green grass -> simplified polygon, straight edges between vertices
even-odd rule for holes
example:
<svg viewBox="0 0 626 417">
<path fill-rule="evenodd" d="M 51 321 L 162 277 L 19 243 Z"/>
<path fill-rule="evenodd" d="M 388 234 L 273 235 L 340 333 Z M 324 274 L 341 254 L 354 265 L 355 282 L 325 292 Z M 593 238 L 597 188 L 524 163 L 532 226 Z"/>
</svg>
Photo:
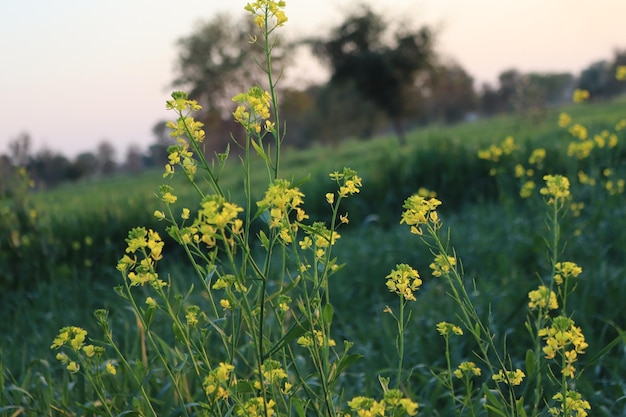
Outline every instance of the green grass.
<svg viewBox="0 0 626 417">
<path fill-rule="evenodd" d="M 315 147 L 301 151 L 287 149 L 282 158 L 283 177 L 299 180 L 310 174 L 310 180 L 303 184 L 307 211 L 313 218 L 328 217 L 324 194 L 333 188 L 327 173 L 349 165 L 363 177 L 364 188 L 346 207 L 351 220 L 334 252 L 346 265 L 331 282 L 337 338 L 354 341 L 356 351 L 366 356 L 345 375 L 348 395 L 375 391 L 377 374 L 389 375 L 394 355 L 394 325 L 381 310 L 395 299 L 386 290 L 383 279 L 398 262 L 410 263 L 425 274 L 425 284 L 412 308 L 413 317 L 407 332 L 407 365 L 412 372 L 411 387 L 417 393 L 423 415 L 437 415 L 441 392 L 434 390 L 429 368 L 443 366 L 442 343 L 435 330 L 436 322 L 454 319 L 454 307 L 441 284 L 427 274 L 431 256 L 423 245 L 399 223 L 402 201 L 423 186 L 436 191 L 442 202 L 443 223 L 451 230 L 451 245 L 455 247 L 468 279 L 476 280 L 476 298 L 484 316 L 491 312 L 496 332 L 513 352 L 523 354 L 527 337 L 523 327 L 528 291 L 549 273 L 545 242 L 545 212 L 539 198 L 528 202 L 517 197 L 517 181 L 499 181 L 488 174 L 490 164 L 477 158 L 477 151 L 512 134 L 528 154 L 533 147 L 544 146 L 551 155 L 545 171 L 576 174 L 578 167 L 564 156 L 568 137 L 555 123 L 559 112 L 565 110 L 591 130 L 611 129 L 626 113 L 626 97 L 614 101 L 551 110 L 540 121 L 506 116 L 448 127 L 430 127 L 410 132 L 408 148 L 400 149 L 394 137 L 383 137 L 364 142 L 350 139 L 336 147 Z M 40 237 L 18 261 L 19 285 L 0 294 L 1 321 L 0 362 L 3 367 L 0 404 L 40 406 L 66 398 L 78 399 L 80 386 L 71 386 L 48 347 L 59 327 L 70 324 L 84 327 L 92 334 L 98 334 L 91 312 L 97 308 L 110 309 L 115 331 L 128 351 L 140 354 L 140 342 L 133 328 L 134 320 L 112 289 L 121 279 L 114 266 L 123 253 L 125 233 L 134 226 L 143 225 L 163 230 L 151 213 L 161 205 L 154 195 L 163 180 L 160 172 L 152 171 L 131 177 L 120 177 L 71 185 L 32 196 L 41 221 Z M 581 325 L 591 345 L 585 359 L 590 359 L 626 327 L 623 278 L 625 274 L 626 223 L 624 194 L 613 196 L 587 187 L 573 189 L 576 200 L 587 204 L 580 216 L 565 219 L 563 256 L 580 264 L 585 272 L 574 299 L 576 321 Z M 579 387 L 594 407 L 594 415 L 622 415 L 626 413 L 624 375 L 626 367 L 623 344 L 586 369 Z M 166 260 L 160 267 L 181 290 L 194 281 L 191 272 L 179 266 L 180 256 L 170 240 L 166 245 Z M 242 198 L 236 178 L 237 162 L 234 157 L 222 180 L 236 201 Z M 192 205 L 196 198 L 192 190 L 177 178 L 173 185 L 183 205 Z M 625 175 L 624 136 L 615 151 L 614 170 Z M 471 345 L 460 344 L 455 351 L 457 358 L 471 357 Z M 254 187 L 254 193 L 260 197 L 264 190 Z M 261 171 L 253 169 L 256 180 Z M 94 244 L 85 244 L 88 235 Z"/>
</svg>

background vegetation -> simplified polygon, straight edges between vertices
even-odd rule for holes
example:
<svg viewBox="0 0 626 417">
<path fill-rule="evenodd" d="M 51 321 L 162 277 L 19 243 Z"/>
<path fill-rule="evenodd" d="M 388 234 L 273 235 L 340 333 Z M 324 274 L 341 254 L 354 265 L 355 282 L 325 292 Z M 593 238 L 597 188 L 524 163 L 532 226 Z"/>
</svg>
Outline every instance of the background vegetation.
<svg viewBox="0 0 626 417">
<path fill-rule="evenodd" d="M 328 219 L 328 173 L 349 165 L 363 180 L 363 189 L 343 207 L 351 218 L 334 253 L 345 265 L 331 280 L 335 339 L 355 342 L 354 352 L 364 354 L 342 378 L 340 396 L 373 395 L 379 385 L 378 376 L 390 376 L 394 371 L 380 364 L 394 363 L 396 326 L 382 311 L 396 299 L 384 286 L 385 277 L 396 264 L 407 262 L 426 272 L 433 257 L 426 246 L 398 225 L 403 200 L 420 190 L 431 190 L 444 203 L 439 212 L 467 279 L 479 315 L 489 322 L 491 330 L 514 358 L 523 358 L 528 341 L 524 327 L 529 291 L 552 272 L 546 248 L 545 208 L 537 190 L 544 174 L 562 174 L 571 179 L 573 199 L 563 223 L 561 256 L 575 260 L 585 271 L 578 290 L 568 300 L 590 346 L 583 359 L 576 389 L 593 404 L 594 414 L 610 416 L 626 414 L 624 330 L 625 324 L 624 254 L 626 247 L 624 204 L 626 100 L 612 76 L 626 55 L 616 51 L 614 61 L 594 64 L 577 77 L 567 74 L 521 74 L 512 69 L 501 74 L 499 87 L 484 86 L 475 92 L 471 77 L 456 64 L 441 61 L 433 49 L 432 33 L 427 27 L 409 30 L 390 27 L 366 8 L 356 12 L 326 38 L 301 40 L 297 45 L 274 44 L 278 64 L 286 64 L 291 47 L 311 46 L 329 65 L 333 74 L 328 84 L 284 91 L 283 105 L 289 128 L 280 176 L 293 178 L 307 197 L 304 209 L 313 218 Z M 71 323 L 99 335 L 92 311 L 107 308 L 119 347 L 138 366 L 149 366 L 140 321 L 113 289 L 122 279 L 114 267 L 124 251 L 127 232 L 140 224 L 168 235 L 152 213 L 162 205 L 156 195 L 170 142 L 164 121 L 154 127 L 156 141 L 147 152 L 131 148 L 122 167 L 115 158 L 115 150 L 106 142 L 72 162 L 48 150 L 32 154 L 28 133 L 16 138 L 0 161 L 0 319 L 0 414 L 51 415 L 71 408 L 77 414 L 95 408 L 83 373 L 72 379 L 52 356 L 50 345 L 59 328 Z M 211 158 L 226 148 L 232 126 L 229 97 L 254 81 L 241 62 L 257 52 L 229 46 L 247 39 L 248 26 L 218 18 L 181 41 L 180 73 L 174 84 L 188 88 L 207 109 L 202 115 L 209 137 L 206 153 Z M 455 316 L 457 310 L 440 281 L 427 275 L 417 302 L 409 306 L 413 318 L 405 334 L 407 390 L 415 393 L 425 415 L 447 415 L 449 401 L 436 380 L 438 370 L 446 368 L 443 343 L 435 334 L 435 324 Z M 196 279 L 179 247 L 166 238 L 165 256 L 158 271 L 171 279 L 172 290 L 185 292 Z M 154 371 L 143 382 L 151 400 L 162 404 L 175 403 L 176 392 Z M 220 185 L 234 202 L 244 201 L 234 162 L 221 173 Z M 181 205 L 196 206 L 197 194 L 178 177 L 173 182 Z M 570 97 L 575 85 L 590 90 L 595 100 L 574 106 L 557 104 Z M 451 350 L 455 363 L 474 358 L 471 345 L 461 342 Z M 132 399 L 132 385 L 128 376 L 108 390 Z M 161 328 L 165 344 L 175 342 L 169 328 Z M 256 186 L 252 177 L 253 199 L 258 200 L 265 188 Z M 546 155 L 536 160 L 535 151 L 542 150 Z M 233 160 L 239 155 L 231 140 Z M 249 171 L 258 172 L 264 168 L 260 163 Z"/>
<path fill-rule="evenodd" d="M 523 323 L 528 291 L 536 286 L 538 270 L 549 274 L 545 244 L 545 211 L 538 195 L 527 200 L 519 197 L 521 181 L 513 175 L 517 163 L 525 164 L 532 150 L 540 146 L 547 150 L 546 169 L 568 175 L 575 181 L 578 171 L 607 161 L 567 157 L 571 135 L 555 123 L 562 109 L 593 132 L 612 131 L 626 112 L 626 98 L 616 100 L 551 109 L 546 118 L 538 122 L 521 116 L 506 115 L 450 127 L 428 127 L 410 131 L 406 148 L 399 148 L 397 138 L 382 136 L 364 143 L 352 138 L 338 145 L 286 151 L 283 160 L 283 172 L 297 180 L 312 174 L 301 188 L 308 197 L 306 211 L 315 216 L 326 215 L 322 197 L 328 189 L 327 173 L 344 164 L 358 170 L 365 184 L 361 193 L 346 205 L 351 221 L 334 253 L 347 265 L 333 277 L 336 339 L 350 339 L 366 357 L 350 368 L 351 394 L 372 392 L 375 387 L 381 359 L 394 356 L 394 327 L 380 311 L 393 300 L 384 287 L 384 277 L 396 263 L 409 261 L 425 272 L 431 259 L 425 247 L 398 224 L 402 200 L 422 187 L 435 191 L 444 203 L 441 210 L 467 277 L 476 280 L 479 290 L 475 298 L 483 313 L 492 312 L 494 333 L 511 335 L 507 342 L 512 353 L 525 346 Z M 0 266 L 1 285 L 0 358 L 2 370 L 0 403 L 36 407 L 66 396 L 80 402 L 80 386 L 69 385 L 60 393 L 54 381 L 66 378 L 48 348 L 58 328 L 71 322 L 97 334 L 90 316 L 96 308 L 109 308 L 114 330 L 126 350 L 141 355 L 142 340 L 134 331 L 135 319 L 112 290 L 121 280 L 115 266 L 124 249 L 124 239 L 129 229 L 140 224 L 160 230 L 164 227 L 153 218 L 152 212 L 161 206 L 154 194 L 162 180 L 161 171 L 150 170 L 139 175 L 115 177 L 59 187 L 51 191 L 28 194 L 27 176 L 15 177 L 13 183 L 26 182 L 23 188 L 14 187 L 11 199 L 3 201 Z M 576 184 L 572 191 L 575 201 L 585 203 L 578 217 L 569 216 L 564 225 L 565 255 L 576 260 L 585 272 L 578 291 L 574 292 L 575 320 L 584 329 L 589 343 L 588 362 L 578 387 L 599 415 L 621 415 L 626 409 L 622 399 L 626 391 L 621 375 L 626 372 L 623 347 L 613 349 L 599 363 L 590 360 L 626 326 L 624 276 L 625 235 L 624 194 L 607 192 L 599 177 L 596 186 Z M 442 344 L 434 332 L 435 324 L 453 314 L 453 307 L 439 283 L 429 278 L 412 308 L 414 318 L 407 332 L 407 361 L 415 387 L 420 387 L 420 409 L 435 416 L 443 393 L 427 391 L 433 376 L 424 365 L 443 366 Z M 165 262 L 160 267 L 162 275 L 170 274 L 174 286 L 186 289 L 194 275 L 180 266 L 176 245 L 167 241 Z M 478 158 L 478 151 L 503 141 L 510 134 L 520 146 L 517 153 L 496 163 Z M 614 175 L 625 177 L 624 130 L 618 131 L 619 143 L 609 154 Z M 183 184 L 178 184 L 179 199 L 192 198 L 192 189 L 186 198 Z M 459 360 L 472 354 L 460 346 L 456 354 Z M 489 174 L 494 165 L 500 171 L 496 176 Z M 229 171 L 222 176 L 228 185 Z"/>
<path fill-rule="evenodd" d="M 398 25 L 364 6 L 351 11 L 337 27 L 315 39 L 296 39 L 273 46 L 274 65 L 278 75 L 283 67 L 288 72 L 294 51 L 303 48 L 312 52 L 329 70 L 331 77 L 326 83 L 302 85 L 279 84 L 284 119 L 290 121 L 288 146 L 306 148 L 395 133 L 402 140 L 405 131 L 432 124 L 447 125 L 502 114 L 522 114 L 537 121 L 546 120 L 553 106 L 569 102 L 576 88 L 588 90 L 594 101 L 606 100 L 624 92 L 624 84 L 614 80 L 617 66 L 626 64 L 626 51 L 617 49 L 612 57 L 591 64 L 580 73 L 523 73 L 514 68 L 503 70 L 495 85 L 478 85 L 472 76 L 452 59 L 443 57 L 436 48 L 438 32 L 427 26 Z M 202 121 L 210 141 L 205 150 L 208 156 L 225 149 L 236 126 L 230 116 L 234 108 L 233 95 L 250 85 L 263 82 L 255 68 L 264 52 L 247 41 L 251 23 L 242 18 L 220 15 L 199 25 L 190 33 L 179 40 L 172 87 L 186 91 L 203 106 Z M 33 149 L 31 137 L 27 131 L 11 139 L 8 149 L 0 150 L 0 174 L 20 165 L 27 168 L 38 189 L 48 189 L 69 181 L 74 182 L 122 173 L 134 173 L 164 165 L 167 161 L 167 147 L 173 144 L 165 128 L 165 120 L 153 126 L 154 142 L 144 150 L 133 144 L 126 149 L 116 149 L 104 138 L 92 152 L 84 152 L 71 160 L 53 149 Z M 8 180 L 8 175 L 0 175 L 0 192 Z"/>
</svg>

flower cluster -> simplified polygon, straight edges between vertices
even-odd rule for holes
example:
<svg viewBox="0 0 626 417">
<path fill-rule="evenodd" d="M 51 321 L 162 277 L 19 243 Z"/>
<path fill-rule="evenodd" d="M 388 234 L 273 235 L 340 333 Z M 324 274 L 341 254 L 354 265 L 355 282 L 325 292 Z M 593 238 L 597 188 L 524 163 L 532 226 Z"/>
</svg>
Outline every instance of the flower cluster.
<svg viewBox="0 0 626 417">
<path fill-rule="evenodd" d="M 161 288 L 167 285 L 164 281 L 160 280 L 155 269 L 155 263 L 162 258 L 162 251 L 164 244 L 157 231 L 151 230 L 147 230 L 142 227 L 136 227 L 130 231 L 126 240 L 127 244 L 126 253 L 119 261 L 117 265 L 117 269 L 124 274 L 129 281 L 131 286 L 142 286 L 147 283 L 151 285 L 155 288 Z M 142 260 L 137 259 L 137 253 L 142 254 Z"/>
<path fill-rule="evenodd" d="M 529 301 L 528 305 L 531 310 L 538 309 L 544 310 L 546 309 L 553 310 L 558 309 L 559 305 L 558 304 L 556 293 L 545 286 L 541 284 L 537 290 L 533 290 L 529 292 L 528 296 L 530 301 Z"/>
<path fill-rule="evenodd" d="M 190 226 L 183 227 L 179 228 L 174 226 L 168 228 L 169 234 L 181 244 L 192 244 L 197 245 L 201 243 L 205 244 L 209 248 L 214 248 L 217 244 L 217 240 L 222 240 L 226 242 L 231 246 L 234 244 L 232 237 L 242 232 L 243 222 L 237 215 L 244 210 L 237 205 L 228 201 L 222 196 L 216 194 L 212 194 L 204 197 L 201 201 L 200 208 L 196 217 Z M 184 217 L 188 216 L 183 211 Z M 230 230 L 230 234 L 226 233 Z"/>
<path fill-rule="evenodd" d="M 569 192 L 570 184 L 568 178 L 561 175 L 545 175 L 543 178 L 546 183 L 546 186 L 540 189 L 540 193 L 548 197 L 550 203 L 554 198 L 557 202 L 561 202 L 570 196 L 570 190 Z"/>
<path fill-rule="evenodd" d="M 483 150 L 478 150 L 478 157 L 481 159 L 488 160 L 494 162 L 498 162 L 503 155 L 510 155 L 514 151 L 519 149 L 519 145 L 517 144 L 512 136 L 508 136 L 498 145 L 492 145 L 488 148 Z"/>
<path fill-rule="evenodd" d="M 341 236 L 337 231 L 328 229 L 324 222 L 318 222 L 313 223 L 311 226 L 305 228 L 306 235 L 302 240 L 298 242 L 301 249 L 305 250 L 311 248 L 315 253 L 315 259 L 319 261 L 323 258 L 328 248 L 334 246 L 337 240 L 341 238 Z"/>
<path fill-rule="evenodd" d="M 405 223 L 411 227 L 411 233 L 419 235 L 423 234 L 420 225 L 425 225 L 429 223 L 436 229 L 440 226 L 439 218 L 436 210 L 438 206 L 442 204 L 437 198 L 429 198 L 427 199 L 419 195 L 414 195 L 405 200 L 403 207 L 405 210 L 402 214 L 400 224 Z"/>
<path fill-rule="evenodd" d="M 588 99 L 589 99 L 590 96 L 589 91 L 581 89 L 575 89 L 573 93 L 572 100 L 575 103 L 581 103 Z"/>
<path fill-rule="evenodd" d="M 69 347 L 73 355 L 78 355 L 79 358 L 71 359 L 69 355 L 64 352 L 59 352 L 55 358 L 65 365 L 67 370 L 73 373 L 79 372 L 80 368 L 78 361 L 88 362 L 93 358 L 100 360 L 105 351 L 104 348 L 85 343 L 87 336 L 87 331 L 77 326 L 67 326 L 60 329 L 58 334 L 50 347 L 52 349 L 58 349 L 65 346 Z M 101 369 L 108 374 L 115 375 L 117 370 L 113 362 L 109 360 L 105 362 Z"/>
<path fill-rule="evenodd" d="M 362 179 L 358 176 L 356 171 L 349 168 L 344 168 L 342 172 L 335 171 L 329 175 L 332 180 L 336 181 L 339 186 L 338 195 L 343 198 L 360 192 L 360 188 L 362 185 Z M 331 205 L 334 200 L 334 194 L 327 194 L 326 196 L 327 200 Z"/>
<path fill-rule="evenodd" d="M 283 383 L 288 377 L 280 362 L 272 359 L 267 359 L 261 366 L 261 371 L 263 383 L 266 386 L 274 385 L 276 386 L 280 386 L 282 391 L 287 394 L 293 385 L 286 381 Z M 261 389 L 261 383 L 257 380 L 254 384 L 255 389 Z"/>
<path fill-rule="evenodd" d="M 567 317 L 560 316 L 553 319 L 550 326 L 539 330 L 538 335 L 544 339 L 546 344 L 543 349 L 546 359 L 554 359 L 558 353 L 565 361 L 565 366 L 562 370 L 563 374 L 571 378 L 574 378 L 575 369 L 573 365 L 577 360 L 579 354 L 583 354 L 588 346 L 581 329 L 575 325 L 573 320 Z"/>
<path fill-rule="evenodd" d="M 451 323 L 445 322 L 441 322 L 437 324 L 436 328 L 440 335 L 445 336 L 450 335 L 448 334 L 452 333 L 456 335 L 463 335 L 463 330 L 459 327 Z"/>
<path fill-rule="evenodd" d="M 283 9 L 286 5 L 286 1 L 261 0 L 257 0 L 246 5 L 244 9 L 254 15 L 254 23 L 260 28 L 264 30 L 267 26 L 270 31 L 274 28 L 284 25 L 288 19 Z M 276 22 L 270 30 L 269 18 L 275 18 Z"/>
<path fill-rule="evenodd" d="M 274 407 L 276 406 L 276 402 L 272 399 L 266 400 L 262 397 L 255 397 L 248 400 L 242 405 L 241 405 L 236 408 L 236 413 L 238 416 L 253 417 L 270 417 L 275 415 Z"/>
<path fill-rule="evenodd" d="M 565 281 L 570 278 L 575 278 L 579 276 L 582 272 L 582 268 L 573 262 L 558 262 L 555 266 L 555 271 L 554 280 L 557 285 L 561 285 Z"/>
<path fill-rule="evenodd" d="M 228 386 L 231 378 L 231 374 L 234 369 L 234 366 L 228 363 L 220 362 L 218 367 L 214 369 L 205 377 L 202 385 L 208 398 L 224 399 L 228 398 L 229 394 Z"/>
<path fill-rule="evenodd" d="M 553 396 L 553 399 L 561 403 L 561 407 L 550 407 L 548 410 L 551 416 L 561 416 L 584 417 L 588 416 L 587 410 L 592 409 L 588 401 L 582 399 L 581 394 L 575 391 L 570 390 L 566 390 L 565 399 L 563 397 L 563 393 L 559 392 Z"/>
<path fill-rule="evenodd" d="M 475 363 L 470 361 L 466 361 L 461 363 L 453 373 L 457 378 L 461 379 L 465 376 L 481 376 L 481 369 L 477 367 Z"/>
<path fill-rule="evenodd" d="M 405 415 L 413 416 L 417 414 L 419 406 L 416 402 L 404 397 L 402 393 L 399 389 L 389 389 L 385 391 L 382 401 L 377 401 L 370 397 L 358 396 L 349 401 L 348 405 L 353 412 L 356 412 L 359 417 L 365 417 L 384 416 L 388 415 L 392 416 Z"/>
<path fill-rule="evenodd" d="M 510 385 L 515 386 L 520 385 L 523 380 L 525 374 L 521 369 L 517 369 L 514 371 L 508 371 L 499 370 L 498 374 L 492 375 L 492 380 L 496 382 L 503 382 Z"/>
<path fill-rule="evenodd" d="M 316 348 L 322 346 L 327 346 L 331 347 L 336 346 L 335 340 L 331 338 L 324 338 L 323 333 L 319 330 L 314 329 L 312 332 L 308 332 L 298 338 L 296 342 L 301 346 L 309 348 Z"/>
<path fill-rule="evenodd" d="M 449 274 L 451 268 L 456 267 L 456 258 L 451 256 L 446 256 L 442 254 L 436 254 L 434 261 L 428 266 L 433 270 L 432 275 L 436 277 L 440 277 Z"/>
<path fill-rule="evenodd" d="M 391 292 L 394 292 L 406 300 L 416 300 L 413 292 L 417 291 L 422 284 L 422 280 L 420 279 L 418 271 L 406 264 L 398 264 L 394 270 L 392 270 L 390 274 L 386 276 L 387 280 L 386 285 Z"/>
<path fill-rule="evenodd" d="M 304 194 L 296 187 L 292 187 L 291 183 L 287 180 L 281 179 L 277 179 L 269 187 L 265 194 L 263 199 L 257 202 L 259 209 L 263 211 L 268 210 L 270 217 L 269 225 L 270 229 L 278 229 L 278 233 L 281 239 L 285 243 L 291 243 L 298 229 L 297 222 L 301 222 L 309 217 L 302 208 Z M 295 212 L 296 224 L 290 220 L 290 213 Z"/>
<path fill-rule="evenodd" d="M 232 100 L 238 105 L 233 115 L 235 121 L 242 125 L 248 132 L 260 133 L 262 128 L 269 132 L 274 131 L 274 123 L 269 120 L 270 116 L 271 96 L 269 92 L 262 90 L 258 85 L 250 88 L 248 92 L 236 95 Z"/>
<path fill-rule="evenodd" d="M 200 144 L 205 138 L 204 124 L 196 120 L 188 115 L 193 111 L 197 111 L 201 110 L 201 106 L 194 100 L 188 99 L 187 93 L 181 92 L 174 92 L 172 95 L 172 100 L 167 101 L 166 108 L 177 112 L 179 116 L 176 121 L 168 121 L 166 126 L 171 129 L 170 135 L 176 139 L 177 145 L 168 148 L 168 162 L 165 166 L 165 170 L 164 177 L 173 175 L 176 165 L 181 166 L 186 175 L 191 179 L 197 171 L 197 165 L 192 152 L 189 148 L 188 138 Z"/>
</svg>

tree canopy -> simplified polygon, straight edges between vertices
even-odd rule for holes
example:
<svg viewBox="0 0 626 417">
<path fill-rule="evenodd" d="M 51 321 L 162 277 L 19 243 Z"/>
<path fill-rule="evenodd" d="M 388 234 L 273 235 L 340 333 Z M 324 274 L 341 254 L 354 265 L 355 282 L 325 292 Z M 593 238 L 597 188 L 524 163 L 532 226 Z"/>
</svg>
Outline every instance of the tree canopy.
<svg viewBox="0 0 626 417">
<path fill-rule="evenodd" d="M 352 84 L 357 92 L 364 99 L 370 101 L 389 117 L 401 142 L 405 141 L 402 121 L 407 103 L 406 96 L 420 72 L 429 68 L 434 57 L 432 32 L 427 26 L 417 30 L 398 29 L 390 36 L 386 33 L 388 27 L 382 18 L 365 5 L 358 11 L 349 17 L 339 26 L 333 30 L 329 38 L 313 40 L 313 50 L 315 54 L 330 65 L 332 73 L 331 84 Z"/>
<path fill-rule="evenodd" d="M 232 107 L 232 97 L 248 89 L 252 85 L 259 84 L 265 79 L 260 77 L 257 65 L 265 66 L 265 53 L 262 47 L 256 43 L 251 35 L 256 31 L 253 23 L 248 19 L 235 19 L 228 15 L 221 14 L 207 22 L 199 23 L 195 30 L 189 35 L 178 40 L 179 53 L 176 64 L 176 77 L 173 82 L 173 86 L 183 88 L 208 111 L 229 114 Z M 284 47 L 280 44 L 274 44 L 273 59 L 279 73 L 284 61 Z"/>
</svg>

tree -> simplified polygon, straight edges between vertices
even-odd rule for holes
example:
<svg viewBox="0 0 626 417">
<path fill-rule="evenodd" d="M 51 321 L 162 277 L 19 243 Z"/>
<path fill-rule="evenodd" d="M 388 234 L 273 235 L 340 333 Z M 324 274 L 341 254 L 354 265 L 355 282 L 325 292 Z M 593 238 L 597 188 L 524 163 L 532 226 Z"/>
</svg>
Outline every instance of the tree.
<svg viewBox="0 0 626 417">
<path fill-rule="evenodd" d="M 126 172 L 134 174 L 139 172 L 142 170 L 144 157 L 138 145 L 132 144 L 127 148 L 126 155 L 124 164 L 124 168 Z"/>
<path fill-rule="evenodd" d="M 168 153 L 167 151 L 168 147 L 173 145 L 176 143 L 169 133 L 169 129 L 165 120 L 162 120 L 153 125 L 152 132 L 155 137 L 155 142 L 149 145 L 146 158 L 146 165 L 162 167 L 168 162 Z"/>
<path fill-rule="evenodd" d="M 72 167 L 72 173 L 73 171 L 72 179 L 88 178 L 95 175 L 98 171 L 98 164 L 99 166 L 98 158 L 94 153 L 90 152 L 84 152 L 76 156 L 73 162 Z"/>
<path fill-rule="evenodd" d="M 331 85 L 352 85 L 364 100 L 370 101 L 388 116 L 401 143 L 405 143 L 403 120 L 406 110 L 407 92 L 414 84 L 419 73 L 429 68 L 434 55 L 433 50 L 433 35 L 430 29 L 425 27 L 415 31 L 403 30 L 396 30 L 391 37 L 392 41 L 386 42 L 385 30 L 387 26 L 381 17 L 364 5 L 361 10 L 349 17 L 332 32 L 329 39 L 320 39 L 312 41 L 314 54 L 330 65 L 332 72 Z"/>
<path fill-rule="evenodd" d="M 185 88 L 191 97 L 199 102 L 207 112 L 217 112 L 225 117 L 229 117 L 233 104 L 231 98 L 256 84 L 260 84 L 264 78 L 259 73 L 257 65 L 265 65 L 265 52 L 257 43 L 251 41 L 251 35 L 257 29 L 250 19 L 235 20 L 229 15 L 220 14 L 207 23 L 200 23 L 192 34 L 178 41 L 179 52 L 176 68 L 177 75 L 173 83 L 175 87 Z M 272 55 L 278 74 L 285 61 L 285 47 L 278 42 L 274 47 Z"/>
<path fill-rule="evenodd" d="M 111 143 L 105 140 L 103 140 L 97 147 L 96 157 L 98 162 L 99 173 L 103 175 L 110 175 L 114 173 L 116 169 L 115 154 L 115 149 Z"/>
<path fill-rule="evenodd" d="M 36 153 L 31 159 L 29 168 L 32 176 L 38 188 L 42 189 L 46 189 L 54 187 L 71 178 L 71 163 L 66 157 L 49 149 L 45 148 Z"/>
<path fill-rule="evenodd" d="M 473 86 L 473 78 L 458 64 L 453 62 L 446 65 L 437 65 L 432 71 L 427 83 L 429 95 L 423 99 L 429 107 L 429 119 L 434 119 L 449 123 L 457 122 L 463 119 L 467 113 L 475 109 L 477 105 L 477 96 Z"/>
<path fill-rule="evenodd" d="M 626 51 L 615 50 L 613 63 L 606 60 L 597 61 L 593 63 L 582 72 L 579 78 L 577 88 L 588 90 L 592 99 L 609 98 L 614 96 L 624 91 L 626 87 L 623 82 L 616 81 L 615 72 L 618 65 L 626 65 Z"/>
<path fill-rule="evenodd" d="M 14 139 L 9 142 L 9 157 L 11 161 L 14 166 L 20 166 L 24 167 L 28 165 L 31 154 L 31 147 L 32 141 L 29 133 L 23 132 Z"/>
</svg>

